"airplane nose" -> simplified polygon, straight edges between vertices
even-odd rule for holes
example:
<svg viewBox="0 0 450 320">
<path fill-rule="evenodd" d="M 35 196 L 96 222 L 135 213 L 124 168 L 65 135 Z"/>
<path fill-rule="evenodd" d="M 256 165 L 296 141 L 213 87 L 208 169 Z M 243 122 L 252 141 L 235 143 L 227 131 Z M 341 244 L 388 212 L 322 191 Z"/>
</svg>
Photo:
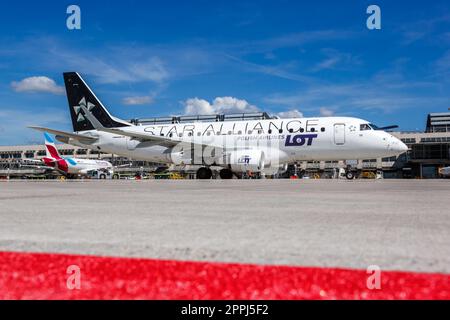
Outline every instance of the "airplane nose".
<svg viewBox="0 0 450 320">
<path fill-rule="evenodd" d="M 400 154 L 405 152 L 408 151 L 408 148 L 406 144 L 405 144 L 400 140 L 394 137 L 393 136 L 388 147 L 391 150 L 399 153 Z"/>
<path fill-rule="evenodd" d="M 401 141 L 399 141 L 400 143 L 399 147 L 399 151 L 403 153 L 403 152 L 407 152 L 409 148 L 408 147 L 406 144 Z"/>
</svg>

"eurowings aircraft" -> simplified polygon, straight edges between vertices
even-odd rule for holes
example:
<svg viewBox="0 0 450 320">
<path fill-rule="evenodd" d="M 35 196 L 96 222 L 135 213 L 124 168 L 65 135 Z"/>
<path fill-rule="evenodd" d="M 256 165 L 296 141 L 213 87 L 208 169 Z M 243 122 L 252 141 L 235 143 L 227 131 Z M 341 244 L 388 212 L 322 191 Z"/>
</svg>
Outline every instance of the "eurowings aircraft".
<svg viewBox="0 0 450 320">
<path fill-rule="evenodd" d="M 58 140 L 74 145 L 120 155 L 135 159 L 161 163 L 190 164 L 201 165 L 196 174 L 198 179 L 210 179 L 212 175 L 211 166 L 221 166 L 220 176 L 223 180 L 233 178 L 233 173 L 254 172 L 269 174 L 285 169 L 288 164 L 296 161 L 343 160 L 368 159 L 396 156 L 407 151 L 407 146 L 395 137 L 384 131 L 393 127 L 379 128 L 367 121 L 351 117 L 322 117 L 306 118 L 243 120 L 203 122 L 195 121 L 182 123 L 174 120 L 170 123 L 156 123 L 141 125 L 113 117 L 77 72 L 63 73 L 74 133 L 34 126 L 30 128 L 55 134 Z"/>
<path fill-rule="evenodd" d="M 57 149 L 53 139 L 48 133 L 44 132 L 46 152 L 46 156 L 39 160 L 27 160 L 27 162 L 39 163 L 46 167 L 56 170 L 67 176 L 86 175 L 93 171 L 100 171 L 99 178 L 104 179 L 113 173 L 113 165 L 108 161 L 83 159 L 68 157 L 62 157 Z"/>
</svg>

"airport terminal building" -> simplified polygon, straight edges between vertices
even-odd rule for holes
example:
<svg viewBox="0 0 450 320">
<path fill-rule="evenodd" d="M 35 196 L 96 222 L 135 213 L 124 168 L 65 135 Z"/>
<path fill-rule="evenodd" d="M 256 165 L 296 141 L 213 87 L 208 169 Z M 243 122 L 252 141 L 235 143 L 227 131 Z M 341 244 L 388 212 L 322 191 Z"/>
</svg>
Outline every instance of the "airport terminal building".
<svg viewBox="0 0 450 320">
<path fill-rule="evenodd" d="M 450 165 L 450 112 L 444 113 L 433 113 L 428 115 L 426 128 L 425 132 L 420 133 L 416 132 L 400 132 L 394 134 L 409 147 L 409 151 L 405 155 L 401 155 L 396 161 L 395 165 L 402 170 L 402 175 L 411 175 L 412 177 L 429 178 L 436 178 L 438 175 L 438 169 Z"/>
<path fill-rule="evenodd" d="M 450 165 L 450 112 L 428 114 L 424 132 L 390 132 L 402 141 L 409 147 L 409 151 L 397 157 L 361 160 L 357 161 L 336 161 L 302 162 L 294 164 L 295 170 L 300 171 L 307 176 L 321 178 L 331 177 L 337 168 L 344 168 L 350 165 L 364 172 L 382 172 L 384 178 L 439 178 L 438 168 Z M 0 146 L 0 177 L 20 177 L 36 175 L 42 175 L 46 172 L 45 168 L 31 168 L 24 165 L 28 159 L 39 159 L 45 156 L 45 145 L 24 145 L 22 146 Z M 122 166 L 129 163 L 130 166 L 118 169 L 121 173 L 128 174 L 141 171 L 150 172 L 157 168 L 158 164 L 142 161 L 136 161 L 111 154 L 107 154 L 94 150 L 85 149 L 61 143 L 58 148 L 62 156 L 92 159 L 101 159 L 109 161 L 115 166 Z M 177 170 L 186 171 L 186 177 L 193 177 L 194 168 L 173 168 Z"/>
</svg>

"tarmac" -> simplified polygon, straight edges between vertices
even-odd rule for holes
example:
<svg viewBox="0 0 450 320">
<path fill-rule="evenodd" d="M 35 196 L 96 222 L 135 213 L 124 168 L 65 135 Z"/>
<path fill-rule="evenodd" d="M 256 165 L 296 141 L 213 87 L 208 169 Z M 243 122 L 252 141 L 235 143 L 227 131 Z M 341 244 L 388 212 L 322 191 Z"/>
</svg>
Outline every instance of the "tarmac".
<svg viewBox="0 0 450 320">
<path fill-rule="evenodd" d="M 377 265 L 383 270 L 401 270 L 423 272 L 450 273 L 450 180 L 221 180 L 201 181 L 193 180 L 103 181 L 85 180 L 81 181 L 0 181 L 0 251 L 43 252 L 129 257 L 140 257 L 160 259 L 249 263 L 276 265 L 329 267 L 364 269 L 371 265 Z"/>
</svg>

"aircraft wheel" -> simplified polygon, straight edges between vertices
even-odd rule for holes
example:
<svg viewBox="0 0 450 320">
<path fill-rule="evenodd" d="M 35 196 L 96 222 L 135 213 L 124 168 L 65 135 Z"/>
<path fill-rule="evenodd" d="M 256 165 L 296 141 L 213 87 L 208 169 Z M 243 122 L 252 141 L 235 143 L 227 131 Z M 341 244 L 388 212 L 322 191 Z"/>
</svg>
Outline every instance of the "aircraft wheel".
<svg viewBox="0 0 450 320">
<path fill-rule="evenodd" d="M 221 179 L 232 179 L 233 177 L 233 172 L 229 169 L 224 169 L 220 170 L 219 174 Z"/>
<path fill-rule="evenodd" d="M 346 178 L 349 180 L 351 180 L 355 178 L 354 173 L 350 171 L 347 171 L 346 174 Z"/>
<path fill-rule="evenodd" d="M 206 167 L 201 167 L 203 168 L 198 169 L 196 176 L 197 176 L 197 179 L 211 179 L 212 175 L 212 170 Z"/>
</svg>

